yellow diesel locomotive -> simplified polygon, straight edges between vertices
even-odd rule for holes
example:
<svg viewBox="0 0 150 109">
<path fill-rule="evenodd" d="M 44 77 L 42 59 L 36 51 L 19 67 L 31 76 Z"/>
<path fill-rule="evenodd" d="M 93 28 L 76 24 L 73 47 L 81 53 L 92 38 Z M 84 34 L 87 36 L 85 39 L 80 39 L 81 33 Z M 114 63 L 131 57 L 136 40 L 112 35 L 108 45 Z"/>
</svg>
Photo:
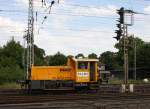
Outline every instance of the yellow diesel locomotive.
<svg viewBox="0 0 150 109">
<path fill-rule="evenodd" d="M 89 88 L 94 88 L 98 87 L 98 59 L 93 59 L 81 58 L 75 59 L 77 58 L 68 57 L 67 65 L 65 66 L 32 66 L 28 82 L 28 88 L 32 90 L 37 89 L 47 90 L 52 89 L 73 89 L 85 87 Z"/>
</svg>

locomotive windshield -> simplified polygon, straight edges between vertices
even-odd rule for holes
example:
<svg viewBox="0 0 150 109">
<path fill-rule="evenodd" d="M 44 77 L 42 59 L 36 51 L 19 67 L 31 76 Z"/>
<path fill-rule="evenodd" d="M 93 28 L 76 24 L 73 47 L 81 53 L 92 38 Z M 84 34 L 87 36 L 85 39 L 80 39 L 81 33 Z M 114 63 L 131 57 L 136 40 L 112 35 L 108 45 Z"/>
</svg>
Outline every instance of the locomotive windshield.
<svg viewBox="0 0 150 109">
<path fill-rule="evenodd" d="M 88 62 L 78 62 L 78 69 L 88 69 Z"/>
</svg>

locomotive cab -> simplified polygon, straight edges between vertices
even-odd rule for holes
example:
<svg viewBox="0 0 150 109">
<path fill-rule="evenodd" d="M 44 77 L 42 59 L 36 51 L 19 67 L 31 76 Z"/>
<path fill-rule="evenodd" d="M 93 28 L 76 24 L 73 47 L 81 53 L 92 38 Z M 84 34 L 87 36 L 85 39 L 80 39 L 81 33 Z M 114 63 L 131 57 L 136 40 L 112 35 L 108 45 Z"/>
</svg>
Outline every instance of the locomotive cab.
<svg viewBox="0 0 150 109">
<path fill-rule="evenodd" d="M 98 64 L 98 60 L 96 59 L 89 59 L 85 58 L 81 59 L 75 59 L 74 57 L 73 61 L 74 60 L 76 64 L 75 77 L 76 79 L 75 80 L 76 86 L 90 86 L 96 84 L 97 84 L 98 74 L 98 69 L 97 71 L 98 67 L 97 68 Z"/>
</svg>

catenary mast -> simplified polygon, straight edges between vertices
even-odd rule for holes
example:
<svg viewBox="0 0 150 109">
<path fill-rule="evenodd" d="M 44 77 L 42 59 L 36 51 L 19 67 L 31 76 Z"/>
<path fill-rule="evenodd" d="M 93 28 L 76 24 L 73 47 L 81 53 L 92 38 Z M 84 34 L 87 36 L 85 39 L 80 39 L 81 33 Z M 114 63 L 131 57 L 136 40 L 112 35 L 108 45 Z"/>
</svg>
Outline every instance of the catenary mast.
<svg viewBox="0 0 150 109">
<path fill-rule="evenodd" d="M 31 66 L 34 65 L 34 11 L 33 0 L 29 0 L 28 15 L 28 25 L 27 40 L 27 70 L 26 79 L 28 80 L 29 79 Z"/>
</svg>

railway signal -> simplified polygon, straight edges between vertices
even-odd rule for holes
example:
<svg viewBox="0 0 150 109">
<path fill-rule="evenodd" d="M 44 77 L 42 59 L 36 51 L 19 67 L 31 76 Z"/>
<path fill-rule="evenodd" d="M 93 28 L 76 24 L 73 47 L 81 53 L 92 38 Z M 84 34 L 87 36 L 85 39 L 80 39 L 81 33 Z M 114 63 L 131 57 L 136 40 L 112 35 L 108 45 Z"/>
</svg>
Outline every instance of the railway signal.
<svg viewBox="0 0 150 109">
<path fill-rule="evenodd" d="M 123 7 L 121 8 L 118 10 L 117 11 L 117 15 L 118 13 L 120 17 L 119 20 L 120 24 L 124 24 L 124 17 L 125 11 Z"/>
<path fill-rule="evenodd" d="M 121 24 L 117 24 L 118 30 L 117 30 L 114 32 L 118 35 L 116 37 L 112 37 L 115 38 L 118 42 L 120 40 L 121 36 L 123 36 L 122 24 L 121 26 Z"/>
<path fill-rule="evenodd" d="M 117 33 L 117 36 L 113 38 L 117 39 L 117 41 L 120 40 L 121 37 L 123 37 L 124 53 L 124 80 L 125 88 L 125 92 L 128 91 L 128 87 L 129 89 L 128 84 L 128 26 L 132 26 L 133 24 L 133 13 L 135 13 L 134 11 L 130 10 L 125 10 L 123 7 L 118 10 L 117 11 L 118 16 L 119 14 L 119 19 L 117 20 L 118 22 L 117 26 L 119 29 L 114 32 Z M 132 21 L 128 22 L 127 16 L 131 15 L 129 16 L 131 16 L 130 19 Z"/>
<path fill-rule="evenodd" d="M 112 37 L 115 38 L 117 41 L 120 40 L 121 34 L 122 34 L 120 30 L 116 30 L 115 33 L 117 33 L 117 36 L 116 37 Z"/>
<path fill-rule="evenodd" d="M 117 15 L 118 13 L 120 17 L 119 18 L 117 21 L 118 21 L 118 24 L 116 24 L 118 28 L 119 29 L 114 32 L 118 35 L 117 36 L 112 38 L 115 38 L 118 42 L 120 39 L 122 35 L 123 37 L 123 27 L 121 26 L 124 26 L 124 8 L 123 7 L 118 10 L 117 11 Z"/>
</svg>

